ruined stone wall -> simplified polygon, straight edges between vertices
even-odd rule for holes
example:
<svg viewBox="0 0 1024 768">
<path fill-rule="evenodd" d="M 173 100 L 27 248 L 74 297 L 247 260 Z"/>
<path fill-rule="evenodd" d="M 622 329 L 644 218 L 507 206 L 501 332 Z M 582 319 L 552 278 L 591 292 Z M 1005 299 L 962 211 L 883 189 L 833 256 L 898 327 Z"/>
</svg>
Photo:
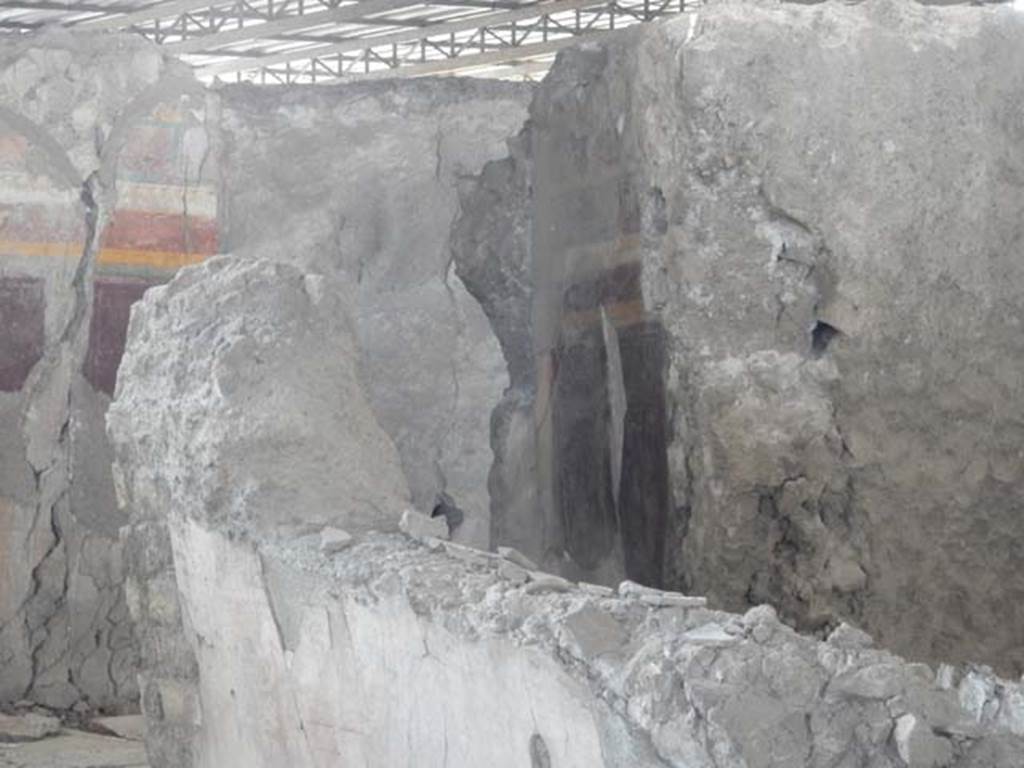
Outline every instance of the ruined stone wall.
<svg viewBox="0 0 1024 768">
<path fill-rule="evenodd" d="M 767 600 L 798 626 L 823 633 L 843 618 L 866 628 L 883 644 L 920 659 L 983 660 L 1016 675 L 1024 664 L 1019 615 L 1007 609 L 1021 594 L 1020 438 L 1022 350 L 1020 333 L 1024 154 L 1019 119 L 1023 95 L 1024 17 L 1010 8 L 930 8 L 894 2 L 803 5 L 725 1 L 667 22 L 631 30 L 612 43 L 567 51 L 537 93 L 518 155 L 529 192 L 508 184 L 497 205 L 518 205 L 526 223 L 518 229 L 534 280 L 527 292 L 536 385 L 526 408 L 538 465 L 533 475 L 536 527 L 550 532 L 529 553 L 568 573 L 604 574 L 610 561 L 633 577 L 708 594 L 715 604 L 736 609 Z M 491 305 L 514 295 L 493 280 Z M 472 221 L 460 228 L 473 254 Z M 498 455 L 520 450 L 511 436 Z"/>
<path fill-rule="evenodd" d="M 139 673 L 143 712 L 147 717 L 150 760 L 159 767 L 187 768 L 192 765 L 195 734 L 204 723 L 197 697 L 197 650 L 187 634 L 190 607 L 181 601 L 180 555 L 172 552 L 168 523 L 184 514 L 242 538 L 273 531 L 299 533 L 311 527 L 343 524 L 348 530 L 393 529 L 411 499 L 393 442 L 382 431 L 364 393 L 359 370 L 353 318 L 345 284 L 319 276 L 308 276 L 291 266 L 265 260 L 217 257 L 180 274 L 170 285 L 150 292 L 132 313 L 129 349 L 121 366 L 122 380 L 108 415 L 120 498 L 132 516 L 126 531 L 130 594 L 141 656 Z M 225 585 L 235 579 L 227 562 L 216 563 Z"/>
<path fill-rule="evenodd" d="M 203 125 L 207 99 L 186 71 L 140 41 L 106 38 L 102 45 L 54 34 L 42 40 L 25 38 L 4 47 L 0 64 L 0 669 L 0 703 L 26 698 L 53 707 L 123 707 L 135 697 L 135 653 L 123 591 L 123 554 L 117 533 L 128 517 L 115 503 L 103 417 L 113 391 L 130 304 L 150 285 L 166 280 L 178 268 L 216 250 L 216 195 Z"/>
<path fill-rule="evenodd" d="M 822 643 L 782 625 L 769 605 L 739 615 L 710 610 L 705 599 L 623 583 L 616 589 L 576 583 L 539 571 L 518 552 L 490 553 L 418 533 L 405 514 L 395 533 L 397 511 L 406 503 L 399 452 L 378 422 L 361 376 L 351 300 L 335 280 L 265 260 L 220 257 L 183 271 L 167 286 L 149 292 L 133 313 L 122 379 L 108 419 L 123 493 L 138 514 L 164 519 L 172 546 L 181 640 L 194 665 L 190 679 L 156 680 L 160 710 L 147 711 L 150 761 L 157 768 L 207 768 L 363 765 L 655 768 L 762 768 L 790 766 L 1014 768 L 1024 754 L 1024 688 L 980 668 L 927 667 L 874 648 L 870 637 L 844 623 Z"/>
<path fill-rule="evenodd" d="M 135 699 L 137 667 L 123 585 L 126 568 L 140 575 L 127 597 L 137 615 L 174 616 L 176 598 L 166 531 L 139 518 L 121 542 L 118 531 L 130 518 L 116 503 L 104 422 L 125 340 L 130 307 L 148 287 L 168 281 L 178 268 L 230 248 L 315 267 L 344 279 L 356 298 L 355 327 L 377 407 L 398 446 L 416 505 L 428 513 L 441 501 L 462 513 L 456 537 L 485 546 L 489 540 L 489 411 L 500 398 L 506 374 L 496 339 L 478 307 L 448 268 L 447 231 L 456 209 L 455 180 L 504 152 L 504 139 L 520 126 L 530 89 L 512 85 L 453 81 L 307 89 L 205 91 L 184 69 L 133 37 L 48 34 L 5 45 L 0 74 L 0 596 L 0 704 L 24 698 L 57 707 L 122 707 Z M 148 651 L 185 661 L 157 620 L 137 641 Z"/>
<path fill-rule="evenodd" d="M 203 719 L 195 740 L 197 765 L 209 768 L 348 765 L 525 768 L 552 766 L 626 768 L 748 768 L 854 766 L 873 768 L 1016 768 L 1024 755 L 1024 687 L 980 670 L 931 669 L 874 648 L 867 636 L 844 625 L 823 642 L 795 634 L 765 605 L 738 616 L 700 607 L 700 600 L 652 591 L 596 592 L 539 573 L 517 572 L 498 556 L 428 547 L 396 535 L 370 535 L 339 554 L 324 556 L 315 536 L 289 541 L 240 542 L 187 518 L 172 527 L 178 576 L 201 675 L 197 702 Z"/>
</svg>

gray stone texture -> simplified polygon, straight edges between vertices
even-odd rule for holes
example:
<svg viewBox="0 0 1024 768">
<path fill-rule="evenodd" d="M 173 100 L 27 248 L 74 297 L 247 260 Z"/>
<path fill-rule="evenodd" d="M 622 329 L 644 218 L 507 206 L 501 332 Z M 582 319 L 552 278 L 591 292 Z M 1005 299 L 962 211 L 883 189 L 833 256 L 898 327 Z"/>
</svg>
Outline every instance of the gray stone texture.
<svg viewBox="0 0 1024 768">
<path fill-rule="evenodd" d="M 428 515 L 445 492 L 463 515 L 454 538 L 486 546 L 491 535 L 486 477 L 491 466 L 489 416 L 505 385 L 505 366 L 495 337 L 480 309 L 449 268 L 448 229 L 457 209 L 456 180 L 504 153 L 504 141 L 522 123 L 531 89 L 521 85 L 453 80 L 258 91 L 250 88 L 201 89 L 187 70 L 135 36 L 48 33 L 7 39 L 0 48 L 0 140 L 5 162 L 0 189 L 0 480 L 0 705 L 25 697 L 48 706 L 123 708 L 137 699 L 135 654 L 123 584 L 126 570 L 134 570 L 149 596 L 129 590 L 131 605 L 175 626 L 177 606 L 167 531 L 139 516 L 118 540 L 131 511 L 117 508 L 104 423 L 121 347 L 95 349 L 92 330 L 106 323 L 104 281 L 134 280 L 133 295 L 116 303 L 123 333 L 128 304 L 148 285 L 167 281 L 179 264 L 199 260 L 219 245 L 317 269 L 349 286 L 352 327 L 375 410 L 398 448 L 417 508 Z M 172 202 L 159 216 L 180 218 L 179 245 L 162 244 L 147 221 L 136 234 L 122 227 L 117 214 L 158 199 Z M 150 638 L 186 668 L 171 633 L 156 632 Z M 160 144 L 167 112 L 174 113 L 177 145 Z M 212 238 L 198 246 L 191 240 L 201 214 Z M 181 259 L 161 262 L 161 249 L 185 248 Z"/>
<path fill-rule="evenodd" d="M 0 747 L 0 768 L 148 768 L 144 745 L 139 741 L 102 735 L 81 730 L 64 729 L 59 734 L 36 742 Z"/>
<path fill-rule="evenodd" d="M 764 605 L 740 616 L 699 607 L 657 607 L 629 597 L 598 597 L 547 574 L 533 574 L 527 583 L 501 575 L 502 559 L 468 562 L 400 536 L 374 533 L 330 559 L 320 554 L 316 538 L 239 540 L 187 518 L 172 525 L 178 581 L 199 666 L 202 719 L 195 739 L 196 766 L 214 768 L 342 765 L 517 768 L 537 765 L 622 768 L 773 768 L 777 766 L 891 768 L 914 766 L 1017 768 L 1024 757 L 1024 688 L 977 668 L 942 686 L 931 668 L 871 647 L 849 648 L 797 634 Z M 549 763 L 535 760 L 543 748 Z"/>
<path fill-rule="evenodd" d="M 363 381 L 345 284 L 264 258 L 218 257 L 180 272 L 170 284 L 151 290 L 134 309 L 117 395 L 106 417 L 114 449 L 118 496 L 136 519 L 125 535 L 139 538 L 126 550 L 155 562 L 135 564 L 128 588 L 143 650 L 142 683 L 149 761 L 156 768 L 207 768 L 358 765 L 515 766 L 542 764 L 573 766 L 752 768 L 786 765 L 886 768 L 933 765 L 1012 768 L 1024 757 L 1024 688 L 980 667 L 935 670 L 874 648 L 867 635 L 844 626 L 823 642 L 794 632 L 765 604 L 740 615 L 709 610 L 702 600 L 625 581 L 614 595 L 511 563 L 528 561 L 512 549 L 493 554 L 454 543 L 389 533 L 421 512 L 398 513 L 408 501 L 398 452 L 375 418 Z M 358 539 L 336 553 L 323 553 L 323 532 L 354 530 Z"/>
<path fill-rule="evenodd" d="M 374 501 L 382 521 L 396 522 L 411 500 L 421 514 L 430 514 L 442 493 L 457 503 L 464 516 L 452 537 L 486 547 L 491 537 L 486 479 L 490 467 L 489 412 L 501 397 L 505 364 L 486 318 L 449 268 L 448 231 L 456 210 L 455 178 L 503 151 L 503 138 L 523 117 L 528 89 L 496 83 L 429 82 L 286 90 L 225 89 L 218 93 L 214 140 L 219 156 L 221 244 L 254 259 L 267 258 L 323 273 L 324 299 L 343 310 L 352 345 L 344 358 L 357 374 L 376 423 L 398 452 L 401 472 L 382 475 Z M 141 650 L 142 707 L 150 723 L 148 746 L 154 766 L 187 768 L 200 715 L 195 691 L 196 659 L 184 639 L 172 553 L 166 528 L 167 500 L 137 476 L 123 485 L 133 524 L 126 531 L 130 597 Z M 297 529 L 331 522 L 354 534 L 367 527 L 365 519 L 333 519 L 340 509 L 325 510 L 333 496 L 337 505 L 357 491 L 343 472 L 335 478 L 340 485 L 321 485 L 324 470 L 298 448 L 326 428 L 315 403 L 302 405 L 303 382 L 314 360 L 317 371 L 334 364 L 308 346 L 296 349 L 292 385 L 259 401 L 271 409 L 286 403 L 308 429 L 253 453 L 245 447 L 221 458 L 221 467 L 236 467 L 260 482 L 278 483 L 284 490 L 307 482 L 325 489 L 317 505 L 297 504 L 285 493 L 263 496 L 269 523 Z M 144 319 L 129 333 L 129 347 L 140 345 L 124 377 L 135 377 L 125 402 L 142 406 L 157 445 L 167 448 L 169 436 L 154 431 L 161 413 L 178 406 L 145 384 L 171 363 L 144 350 L 146 345 L 164 349 Z M 140 448 L 133 448 L 138 425 L 111 422 L 111 429 L 128 453 L 118 460 L 126 467 L 145 466 Z M 246 323 L 245 335 L 295 309 L 280 303 L 260 308 L 241 304 L 226 308 L 233 312 L 266 312 Z M 239 375 L 243 389 L 252 375 L 243 337 L 238 339 L 237 360 L 224 360 L 224 376 Z M 246 490 L 219 476 L 210 477 L 209 493 L 236 497 Z M 193 364 L 184 357 L 173 371 L 177 387 L 188 387 Z M 187 324 L 164 328 L 175 337 L 189 333 Z M 323 434 L 323 459 L 329 459 L 329 435 Z M 281 460 L 290 449 L 298 452 L 294 461 Z M 128 419 L 136 407 L 128 404 L 121 412 Z M 329 338 L 320 352 L 341 341 Z M 327 377 L 321 386 L 339 387 Z M 238 499 L 250 511 L 252 499 Z"/>
<path fill-rule="evenodd" d="M 795 626 L 823 634 L 845 619 L 870 631 L 880 644 L 921 660 L 983 661 L 1016 676 L 1024 669 L 1024 615 L 1012 608 L 1024 597 L 1021 513 L 1024 343 L 1020 328 L 1024 228 L 1024 16 L 1007 6 L 932 8 L 892 1 L 806 5 L 725 0 L 663 23 L 636 28 L 607 43 L 565 51 L 539 90 L 514 153 L 467 192 L 454 240 L 460 270 L 488 313 L 508 357 L 526 371 L 516 407 L 506 402 L 495 414 L 494 517 L 533 532 L 512 543 L 547 568 L 611 584 L 621 573 L 643 583 L 709 595 L 712 604 L 734 610 L 769 601 Z M 517 351 L 530 341 L 532 364 Z"/>
<path fill-rule="evenodd" d="M 337 526 L 359 533 L 371 528 L 395 529 L 409 499 L 397 452 L 379 425 L 364 393 L 347 286 L 343 281 L 306 274 L 280 262 L 219 257 L 180 273 L 168 286 L 152 290 L 134 311 L 117 397 L 108 414 L 109 430 L 115 449 L 119 494 L 133 521 L 123 532 L 130 555 L 128 593 L 141 649 L 143 707 L 149 721 L 148 744 L 153 765 L 181 768 L 193 764 L 194 737 L 204 720 L 198 696 L 195 648 L 185 639 L 190 609 L 179 602 L 179 584 L 167 530 L 167 518 L 186 516 L 248 536 L 279 529 Z M 441 526 L 447 535 L 446 521 L 410 513 Z"/>
<path fill-rule="evenodd" d="M 8 38 L 0 50 L 0 125 L 4 158 L 0 184 L 0 302 L 3 316 L 0 331 L 0 655 L 0 704 L 25 698 L 53 708 L 100 707 L 115 711 L 135 698 L 134 650 L 122 586 L 123 556 L 116 531 L 128 518 L 116 507 L 102 417 L 109 398 L 86 380 L 85 369 L 101 241 L 122 195 L 124 155 L 137 137 L 134 130 L 162 105 L 173 109 L 187 103 L 201 115 L 203 100 L 187 70 L 141 40 L 105 38 L 102 44 L 56 32 L 45 35 Z M 187 160 L 178 171 L 188 175 Z"/>
<path fill-rule="evenodd" d="M 18 713 L 11 715 L 0 713 L 0 743 L 34 741 L 56 733 L 61 729 L 61 723 L 58 718 L 30 711 Z"/>
<path fill-rule="evenodd" d="M 536 378 L 531 309 L 533 289 L 530 234 L 530 193 L 528 143 L 522 136 L 509 142 L 510 157 L 486 163 L 478 174 L 461 178 L 459 188 L 459 213 L 451 231 L 451 249 L 456 272 L 485 313 L 500 343 L 509 378 L 509 385 L 491 416 L 490 433 L 494 460 L 488 479 L 491 513 L 491 537 L 494 543 L 512 545 L 540 559 L 558 558 L 561 552 L 548 552 L 544 543 L 559 540 L 560 522 L 544 511 L 538 491 L 537 443 L 533 423 L 535 406 Z"/>
<path fill-rule="evenodd" d="M 408 508 L 403 512 L 399 521 L 399 529 L 411 538 L 422 540 L 429 538 L 444 540 L 450 539 L 448 526 L 444 518 L 438 517 L 433 518 Z"/>
<path fill-rule="evenodd" d="M 170 284 L 152 289 L 133 310 L 129 333 L 131 340 L 121 364 L 119 389 L 106 417 L 116 459 L 115 475 L 133 516 L 142 521 L 183 510 L 196 519 L 244 533 L 302 526 L 335 526 L 357 534 L 369 530 L 397 530 L 401 510 L 410 498 L 393 443 L 382 431 L 364 393 L 345 286 L 280 262 L 219 256 L 181 271 Z"/>
<path fill-rule="evenodd" d="M 397 530 L 401 512 L 410 501 L 396 448 L 380 427 L 364 392 L 346 285 L 280 262 L 220 256 L 181 271 L 170 284 L 151 290 L 134 309 L 117 392 L 106 418 L 115 456 L 115 476 L 122 505 L 131 511 L 132 525 L 124 529 L 131 556 L 128 587 L 142 658 L 140 677 L 153 765 L 184 768 L 192 764 L 193 734 L 204 720 L 196 696 L 196 652 L 185 636 L 191 609 L 179 601 L 180 584 L 168 536 L 168 522 L 184 516 L 244 537 L 280 530 L 339 528 L 358 534 L 371 530 Z"/>
<path fill-rule="evenodd" d="M 396 443 L 416 509 L 428 515 L 446 493 L 465 514 L 453 538 L 487 548 L 492 538 L 487 478 L 491 465 L 490 414 L 509 381 L 504 360 L 488 321 L 452 266 L 449 232 L 458 208 L 457 182 L 477 172 L 488 161 L 506 154 L 506 141 L 525 121 L 530 86 L 468 79 L 426 80 L 309 88 L 226 88 L 221 92 L 223 141 L 222 246 L 228 252 L 281 255 L 311 271 L 341 276 L 353 286 L 354 322 L 369 396 L 382 426 Z"/>
</svg>

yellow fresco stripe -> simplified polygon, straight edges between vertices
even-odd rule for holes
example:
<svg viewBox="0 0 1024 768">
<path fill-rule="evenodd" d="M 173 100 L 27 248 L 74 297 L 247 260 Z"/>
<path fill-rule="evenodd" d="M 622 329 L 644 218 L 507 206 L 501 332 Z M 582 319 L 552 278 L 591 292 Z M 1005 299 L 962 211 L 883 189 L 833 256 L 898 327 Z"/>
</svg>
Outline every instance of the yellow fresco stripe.
<svg viewBox="0 0 1024 768">
<path fill-rule="evenodd" d="M 165 269 L 174 269 L 184 266 L 199 263 L 213 254 L 203 253 L 108 248 L 100 251 L 98 263 L 106 265 L 141 265 Z"/>
<path fill-rule="evenodd" d="M 201 262 L 213 254 L 153 250 L 105 248 L 99 252 L 98 263 L 104 265 L 120 265 L 147 266 L 160 269 L 176 269 L 180 267 Z M 21 241 L 0 240 L 0 254 L 16 256 L 65 257 L 79 257 L 82 247 L 82 243 L 62 242 L 37 243 Z"/>
<path fill-rule="evenodd" d="M 71 242 L 35 242 L 4 240 L 0 240 L 0 253 L 13 256 L 41 256 L 64 257 L 78 257 L 81 253 L 84 244 Z"/>
</svg>

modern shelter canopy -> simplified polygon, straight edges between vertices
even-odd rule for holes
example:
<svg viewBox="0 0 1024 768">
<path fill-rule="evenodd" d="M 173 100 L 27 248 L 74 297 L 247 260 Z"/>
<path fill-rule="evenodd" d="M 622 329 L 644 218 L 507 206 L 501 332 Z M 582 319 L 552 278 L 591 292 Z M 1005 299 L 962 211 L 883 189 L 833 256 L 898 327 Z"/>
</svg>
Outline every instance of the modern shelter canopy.
<svg viewBox="0 0 1024 768">
<path fill-rule="evenodd" d="M 425 3 L 411 0 L 165 0 L 136 4 L 121 0 L 89 0 L 62 2 L 47 0 L 0 0 L 0 32 L 14 34 L 53 25 L 85 30 L 128 30 L 147 37 L 194 66 L 200 79 L 268 83 L 318 83 L 358 77 L 458 74 L 505 78 L 531 78 L 544 74 L 558 49 L 581 39 L 594 39 L 631 25 L 682 12 L 692 0 L 434 0 Z"/>
</svg>

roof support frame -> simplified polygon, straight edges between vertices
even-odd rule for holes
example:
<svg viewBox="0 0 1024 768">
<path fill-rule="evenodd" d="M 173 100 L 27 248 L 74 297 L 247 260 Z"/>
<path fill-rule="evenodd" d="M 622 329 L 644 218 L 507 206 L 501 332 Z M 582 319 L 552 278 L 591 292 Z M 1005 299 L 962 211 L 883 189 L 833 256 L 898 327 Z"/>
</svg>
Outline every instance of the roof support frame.
<svg viewBox="0 0 1024 768">
<path fill-rule="evenodd" d="M 542 70 L 557 50 L 580 39 L 601 37 L 615 29 L 685 11 L 689 3 L 699 4 L 706 0 L 142 0 L 131 5 L 129 0 L 0 0 L 0 34 L 18 35 L 55 22 L 70 27 L 97 31 L 127 29 L 150 39 L 194 66 L 200 78 L 287 83 L 322 83 L 350 77 L 413 76 L 469 71 L 536 73 Z"/>
</svg>

